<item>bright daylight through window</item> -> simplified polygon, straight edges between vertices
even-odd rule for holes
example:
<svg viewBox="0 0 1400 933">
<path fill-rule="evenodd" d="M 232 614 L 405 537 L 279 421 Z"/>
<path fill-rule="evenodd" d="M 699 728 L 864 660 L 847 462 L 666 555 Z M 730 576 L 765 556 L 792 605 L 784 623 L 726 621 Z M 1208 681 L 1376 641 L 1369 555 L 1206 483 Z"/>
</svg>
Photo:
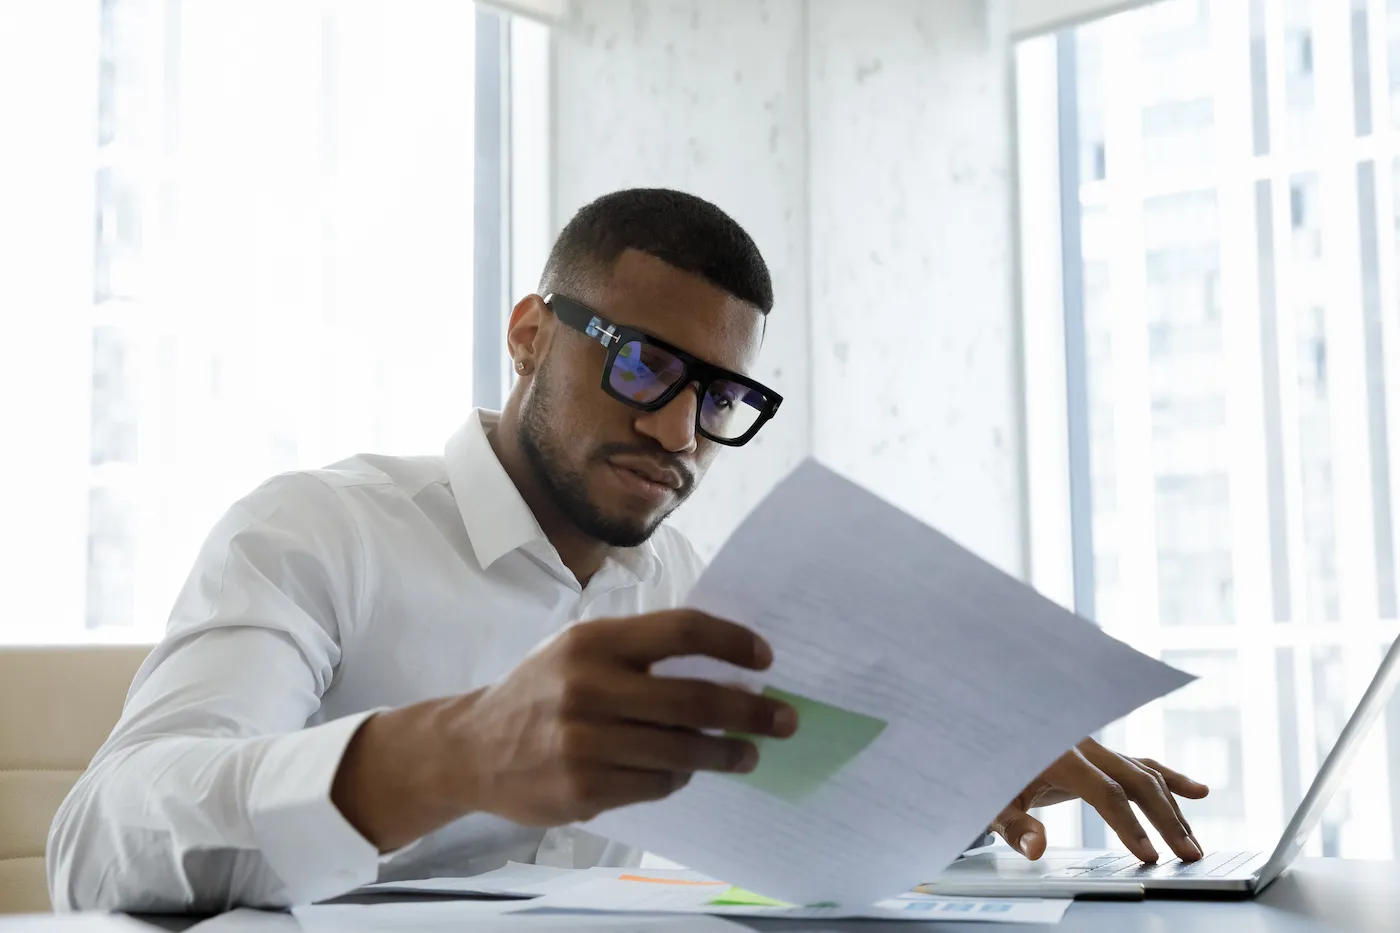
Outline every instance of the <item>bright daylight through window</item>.
<svg viewBox="0 0 1400 933">
<path fill-rule="evenodd" d="M 229 504 L 278 471 L 326 465 L 357 452 L 437 453 L 475 401 L 499 403 L 474 386 L 474 304 L 481 305 L 482 266 L 474 261 L 482 190 L 501 212 L 511 203 L 503 156 L 518 108 L 480 105 L 481 91 L 508 93 L 511 49 L 543 54 L 545 28 L 452 0 L 190 2 L 186 0 L 103 0 L 99 4 L 23 3 L 27 58 L 7 62 L 6 76 L 24 76 L 27 106 L 5 104 L 20 123 L 6 126 L 0 243 L 27 243 L 44 265 L 0 278 L 7 334 L 0 346 L 0 414 L 10 449 L 44 451 L 43 457 L 5 457 L 7 568 L 0 576 L 0 642 L 154 641 L 203 537 Z M 542 225 L 514 232 L 499 216 L 491 228 L 497 292 L 478 314 L 505 315 L 511 243 L 537 254 Z M 517 90 L 526 102 L 543 101 L 539 68 Z M 488 149 L 494 177 L 478 177 L 477 162 Z M 512 135 L 534 142 L 527 125 Z"/>
<path fill-rule="evenodd" d="M 1400 220 L 1400 3 L 1396 0 L 1170 0 L 1025 42 L 1018 49 L 1023 245 L 1036 585 L 1097 620 L 1111 633 L 1204 679 L 1110 730 L 1111 745 L 1165 760 L 1212 786 L 1210 799 L 1191 806 L 1191 822 L 1207 848 L 1262 847 L 1281 829 L 1397 632 L 1397 491 L 1400 480 L 1400 291 L 1397 228 Z M 1400 707 L 1393 704 L 1385 726 L 1375 730 L 1308 850 L 1314 854 L 1388 859 L 1400 850 Z M 1082 826 L 1091 845 L 1103 828 L 1087 819 Z M 1059 413 L 1037 407 L 1045 397 L 1060 399 Z"/>
</svg>

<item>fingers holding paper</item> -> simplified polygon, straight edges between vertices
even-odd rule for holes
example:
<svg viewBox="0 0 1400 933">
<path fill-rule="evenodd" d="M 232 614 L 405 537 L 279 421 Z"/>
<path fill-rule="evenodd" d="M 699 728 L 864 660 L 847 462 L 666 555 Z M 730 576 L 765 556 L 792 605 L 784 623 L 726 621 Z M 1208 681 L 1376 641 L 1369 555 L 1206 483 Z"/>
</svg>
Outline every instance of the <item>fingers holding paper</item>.
<svg viewBox="0 0 1400 933">
<path fill-rule="evenodd" d="M 757 750 L 751 742 L 732 735 L 786 738 L 797 729 L 796 712 L 786 704 L 748 691 L 701 680 L 652 676 L 651 665 L 668 657 L 703 655 L 744 668 L 764 670 L 772 663 L 772 649 L 749 629 L 687 609 L 634 617 L 595 620 L 574 625 L 540 647 L 505 678 L 474 697 L 464 715 L 452 725 L 462 747 L 472 750 L 474 807 L 527 825 L 548 826 L 586 820 L 607 809 L 667 796 L 686 784 L 696 771 L 748 772 L 757 765 Z"/>
<path fill-rule="evenodd" d="M 1134 804 L 1182 861 L 1196 861 L 1204 854 L 1175 798 L 1199 799 L 1206 796 L 1209 788 L 1151 759 L 1132 758 L 1110 750 L 1088 738 L 1049 767 L 998 815 L 990 828 L 1032 860 L 1043 856 L 1047 842 L 1044 826 L 1027 811 L 1043 806 L 1080 798 L 1093 807 L 1136 857 L 1147 863 L 1155 863 L 1159 857 L 1134 809 Z"/>
</svg>

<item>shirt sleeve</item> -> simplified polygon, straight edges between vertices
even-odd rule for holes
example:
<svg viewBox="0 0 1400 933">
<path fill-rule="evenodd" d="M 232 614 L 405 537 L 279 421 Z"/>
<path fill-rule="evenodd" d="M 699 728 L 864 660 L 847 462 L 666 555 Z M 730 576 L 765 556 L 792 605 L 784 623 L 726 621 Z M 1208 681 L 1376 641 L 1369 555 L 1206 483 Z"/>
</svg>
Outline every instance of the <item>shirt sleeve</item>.
<svg viewBox="0 0 1400 933">
<path fill-rule="evenodd" d="M 331 785 L 348 742 L 372 711 L 305 729 L 333 678 L 347 631 L 362 614 L 364 561 L 354 523 L 336 491 L 309 474 L 292 474 L 273 480 L 233 507 L 212 531 L 175 605 L 166 636 L 138 672 L 119 723 L 60 808 L 49 833 L 48 868 L 51 899 L 56 910 L 221 911 L 237 906 L 281 907 L 331 897 L 375 879 L 379 858 L 376 849 L 344 819 L 329 797 Z"/>
</svg>

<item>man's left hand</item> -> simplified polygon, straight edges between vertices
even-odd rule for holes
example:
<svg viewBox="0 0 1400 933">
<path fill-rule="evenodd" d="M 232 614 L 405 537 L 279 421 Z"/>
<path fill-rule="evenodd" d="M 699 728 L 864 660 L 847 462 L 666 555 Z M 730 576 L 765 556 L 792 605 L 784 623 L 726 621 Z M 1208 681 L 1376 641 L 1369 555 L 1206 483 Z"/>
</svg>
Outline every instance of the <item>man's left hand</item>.
<svg viewBox="0 0 1400 933">
<path fill-rule="evenodd" d="M 1197 800 L 1206 796 L 1209 788 L 1148 758 L 1130 758 L 1107 749 L 1092 739 L 1086 739 L 1047 769 L 1004 809 L 990 828 L 1033 861 L 1045 854 L 1046 834 L 1043 824 L 1027 812 L 1031 809 L 1079 798 L 1097 811 L 1136 857 L 1147 863 L 1155 863 L 1159 857 L 1130 804 L 1136 804 L 1180 859 L 1193 862 L 1204 855 L 1177 803 L 1176 796 Z"/>
</svg>

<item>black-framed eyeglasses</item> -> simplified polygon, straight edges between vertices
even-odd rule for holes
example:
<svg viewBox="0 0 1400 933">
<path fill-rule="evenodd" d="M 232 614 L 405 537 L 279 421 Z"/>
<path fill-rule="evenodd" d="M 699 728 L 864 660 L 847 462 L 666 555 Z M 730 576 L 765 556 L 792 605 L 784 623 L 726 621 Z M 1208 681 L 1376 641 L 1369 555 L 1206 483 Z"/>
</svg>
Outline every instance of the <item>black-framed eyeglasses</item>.
<svg viewBox="0 0 1400 933">
<path fill-rule="evenodd" d="M 602 379 L 602 389 L 620 402 L 643 411 L 656 411 L 666 406 L 688 386 L 696 385 L 699 397 L 695 429 L 702 436 L 727 446 L 741 446 L 753 438 L 761 427 L 775 415 L 783 399 L 778 393 L 743 375 L 716 366 L 643 332 L 610 322 L 589 307 L 556 293 L 543 298 L 560 322 L 602 344 L 608 352 Z"/>
</svg>

